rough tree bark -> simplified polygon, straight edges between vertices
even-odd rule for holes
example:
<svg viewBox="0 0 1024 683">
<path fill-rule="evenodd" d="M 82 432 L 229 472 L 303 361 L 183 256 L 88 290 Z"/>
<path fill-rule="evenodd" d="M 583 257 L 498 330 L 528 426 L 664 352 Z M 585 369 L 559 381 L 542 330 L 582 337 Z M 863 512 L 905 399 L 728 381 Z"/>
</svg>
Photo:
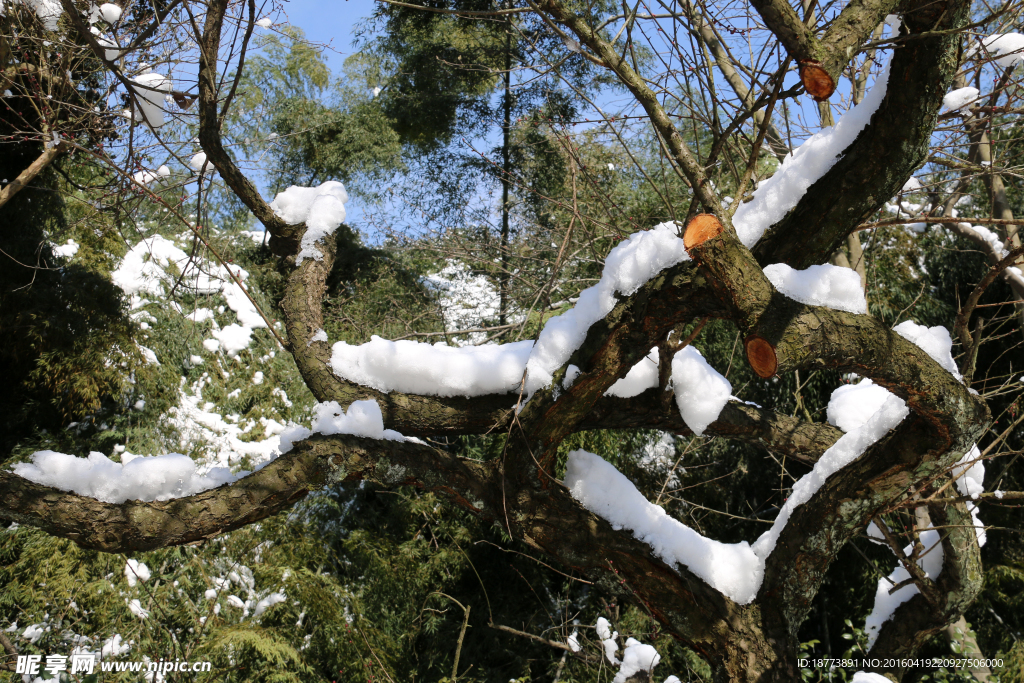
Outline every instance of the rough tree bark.
<svg viewBox="0 0 1024 683">
<path fill-rule="evenodd" d="M 412 485 L 436 492 L 602 586 L 644 604 L 666 629 L 708 659 L 718 680 L 761 681 L 796 680 L 797 632 L 839 550 L 873 518 L 914 496 L 926 497 L 949 482 L 949 471 L 985 430 L 991 418 L 985 403 L 923 351 L 872 317 L 798 303 L 776 291 L 760 268 L 778 261 L 799 268 L 826 261 L 868 215 L 895 193 L 924 158 L 941 101 L 958 66 L 959 31 L 968 20 L 966 0 L 853 0 L 820 38 L 783 0 L 755 0 L 754 6 L 799 67 L 804 84 L 818 99 L 828 99 L 841 71 L 887 13 L 903 15 L 905 40 L 893 57 L 888 91 L 871 121 L 835 164 L 751 251 L 741 243 L 703 168 L 646 80 L 606 36 L 560 0 L 526 0 L 532 10 L 569 33 L 630 92 L 645 112 L 705 211 L 686 226 L 684 241 L 693 260 L 665 270 L 616 305 L 554 376 L 558 387 L 570 363 L 580 372 L 568 390 L 539 389 L 516 416 L 517 394 L 454 398 L 382 392 L 348 382 L 330 371 L 331 345 L 313 337 L 323 326 L 322 300 L 339 244 L 327 237 L 319 246 L 324 258 L 292 267 L 283 301 L 289 349 L 317 401 L 377 400 L 387 427 L 416 437 L 504 431 L 509 437 L 505 457 L 486 463 L 460 458 L 430 446 L 345 436 L 312 436 L 263 469 L 231 485 L 168 502 L 108 504 L 27 482 L 8 472 L 0 472 L 0 515 L 108 552 L 138 550 L 199 541 L 286 509 L 310 490 L 337 481 L 371 480 L 385 486 Z M 767 561 L 761 590 L 749 605 L 737 604 L 682 566 L 668 566 L 650 546 L 583 508 L 554 476 L 554 451 L 568 434 L 597 427 L 645 427 L 687 432 L 677 412 L 656 388 L 628 401 L 604 396 L 606 390 L 679 326 L 708 317 L 730 320 L 744 336 L 747 361 L 762 378 L 793 370 L 826 368 L 868 376 L 906 401 L 912 415 L 826 482 L 792 517 Z M 931 504 L 931 517 L 946 527 L 943 572 L 886 623 L 871 655 L 911 655 L 927 637 L 956 622 L 981 588 L 980 554 L 964 501 Z M 199 36 L 199 143 L 226 184 L 271 233 L 271 249 L 292 264 L 306 226 L 284 224 L 230 157 L 221 141 L 217 58 L 229 0 L 211 0 Z M 763 444 L 810 465 L 841 436 L 838 430 L 732 401 L 706 433 Z M 710 43 L 706 24 L 698 19 L 694 30 Z M 902 670 L 884 671 L 898 681 Z"/>
</svg>

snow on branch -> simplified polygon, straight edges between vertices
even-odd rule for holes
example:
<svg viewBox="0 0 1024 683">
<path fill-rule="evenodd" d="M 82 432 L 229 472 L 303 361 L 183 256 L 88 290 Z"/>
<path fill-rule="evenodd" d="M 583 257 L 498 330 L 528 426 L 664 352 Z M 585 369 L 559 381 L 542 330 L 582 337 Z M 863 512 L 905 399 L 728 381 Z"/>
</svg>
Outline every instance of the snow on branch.
<svg viewBox="0 0 1024 683">
<path fill-rule="evenodd" d="M 155 456 L 141 456 L 122 451 L 120 463 L 114 462 L 102 453 L 92 452 L 86 459 L 48 450 L 33 453 L 32 462 L 15 464 L 12 469 L 15 474 L 35 483 L 93 498 L 103 502 L 119 504 L 130 500 L 163 501 L 189 496 L 237 481 L 252 473 L 248 471 L 233 472 L 227 467 L 204 468 L 186 455 L 174 453 Z M 319 403 L 315 409 L 316 416 L 311 429 L 294 425 L 280 434 L 279 453 L 288 453 L 295 443 L 317 433 L 325 435 L 341 434 L 396 441 L 412 440 L 393 430 L 384 430 L 382 413 L 376 401 L 366 400 L 353 402 L 346 411 L 336 402 Z M 274 460 L 275 455 L 261 464 L 257 471 Z"/>
<path fill-rule="evenodd" d="M 476 396 L 494 393 L 508 393 L 518 390 L 526 372 L 525 390 L 529 396 L 550 384 L 556 371 L 565 364 L 583 342 L 591 326 L 606 316 L 618 302 L 618 296 L 629 296 L 660 272 L 689 258 L 674 223 L 663 223 L 650 230 L 635 233 L 614 248 L 608 256 L 600 282 L 583 291 L 575 305 L 569 310 L 548 320 L 536 343 L 527 341 L 499 345 L 489 344 L 456 348 L 440 344 L 433 345 L 405 340 L 392 342 L 374 336 L 367 344 L 355 345 L 339 342 L 333 346 L 331 365 L 337 375 L 347 380 L 382 391 L 442 396 Z M 646 374 L 629 382 L 647 380 Z M 621 385 L 616 391 L 626 391 Z"/>
<path fill-rule="evenodd" d="M 863 101 L 845 114 L 834 126 L 826 128 L 812 136 L 786 157 L 779 169 L 768 179 L 760 183 L 751 200 L 740 205 L 733 218 L 733 224 L 742 243 L 749 248 L 756 244 L 769 227 L 778 222 L 797 204 L 811 186 L 829 171 L 867 125 L 884 98 L 887 88 L 891 62 L 885 67 Z"/>
<path fill-rule="evenodd" d="M 346 218 L 345 204 L 349 199 L 343 184 L 337 181 L 328 181 L 316 187 L 307 187 L 293 186 L 278 194 L 270 205 L 276 215 L 291 225 L 306 223 L 306 230 L 301 240 L 299 253 L 296 257 L 296 266 L 306 258 L 312 258 L 319 261 L 323 260 L 323 254 L 315 247 L 316 243 L 333 234 Z"/>
<path fill-rule="evenodd" d="M 614 529 L 628 528 L 636 538 L 649 544 L 657 555 L 670 565 L 681 565 L 727 597 L 741 604 L 749 604 L 756 596 L 764 576 L 765 564 L 790 518 L 797 508 L 810 500 L 831 476 L 863 454 L 867 449 L 900 423 L 910 413 L 903 400 L 890 395 L 868 420 L 840 438 L 817 462 L 811 472 L 799 479 L 771 528 L 752 545 L 747 542 L 728 544 L 710 539 L 671 517 L 660 506 L 650 503 L 625 476 L 599 456 L 581 450 L 570 453 L 564 482 L 575 499 L 589 510 L 611 523 Z"/>
</svg>

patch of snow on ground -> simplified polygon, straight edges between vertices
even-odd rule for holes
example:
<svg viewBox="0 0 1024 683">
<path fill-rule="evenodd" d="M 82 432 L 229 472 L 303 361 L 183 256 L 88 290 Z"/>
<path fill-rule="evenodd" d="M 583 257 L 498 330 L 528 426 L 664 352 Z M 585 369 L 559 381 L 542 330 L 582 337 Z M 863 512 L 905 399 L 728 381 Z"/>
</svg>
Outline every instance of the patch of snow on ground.
<svg viewBox="0 0 1024 683">
<path fill-rule="evenodd" d="M 446 330 L 452 333 L 470 329 L 483 327 L 487 322 L 497 318 L 500 312 L 500 296 L 498 290 L 486 276 L 474 273 L 464 264 L 450 258 L 443 269 L 425 278 L 425 284 L 436 292 Z M 468 335 L 469 344 L 480 344 L 487 338 L 487 332 L 475 332 Z"/>
</svg>

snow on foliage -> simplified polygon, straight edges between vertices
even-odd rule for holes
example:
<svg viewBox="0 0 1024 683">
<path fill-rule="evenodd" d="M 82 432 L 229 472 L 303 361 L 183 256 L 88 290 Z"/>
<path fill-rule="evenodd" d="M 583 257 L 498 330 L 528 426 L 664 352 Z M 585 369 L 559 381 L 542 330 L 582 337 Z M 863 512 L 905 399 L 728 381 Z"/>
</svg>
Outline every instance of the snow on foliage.
<svg viewBox="0 0 1024 683">
<path fill-rule="evenodd" d="M 300 250 L 296 258 L 296 266 L 307 258 L 312 258 L 319 261 L 323 259 L 323 255 L 315 246 L 316 242 L 333 233 L 346 218 L 345 203 L 349 199 L 342 182 L 328 181 L 316 187 L 291 186 L 284 191 L 277 194 L 271 205 L 277 215 L 289 224 L 306 223 L 306 230 L 301 240 Z"/>
<path fill-rule="evenodd" d="M 627 638 L 620 668 L 611 683 L 626 683 L 627 679 L 640 672 L 646 672 L 650 674 L 660 661 L 660 655 L 653 646 L 641 643 L 633 638 Z"/>
<path fill-rule="evenodd" d="M 66 243 L 67 244 L 53 247 L 52 251 L 55 256 L 70 259 L 76 255 L 80 247 L 74 240 L 69 238 Z"/>
<path fill-rule="evenodd" d="M 732 219 L 740 240 L 749 248 L 758 242 L 767 229 L 786 215 L 814 183 L 832 168 L 843 152 L 856 138 L 868 123 L 885 95 L 890 69 L 888 62 L 862 102 L 847 112 L 834 126 L 825 128 L 808 139 L 786 157 L 777 171 L 768 179 L 760 183 L 751 201 L 741 204 Z"/>
<path fill-rule="evenodd" d="M 904 419 L 909 413 L 904 401 L 891 395 L 869 420 L 842 437 L 824 453 L 811 471 L 796 482 L 790 495 L 771 528 L 752 545 L 745 542 L 726 544 L 707 538 L 670 516 L 660 507 L 649 502 L 624 475 L 597 455 L 580 450 L 570 453 L 564 482 L 573 497 L 588 509 L 612 524 L 615 529 L 627 528 L 639 539 L 649 544 L 657 555 L 670 565 L 680 564 L 731 599 L 741 604 L 748 604 L 755 598 L 763 577 L 765 564 L 794 510 L 809 500 L 834 473 L 854 460 Z"/>
<path fill-rule="evenodd" d="M 770 264 L 764 268 L 764 274 L 778 291 L 796 301 L 810 305 L 823 306 L 852 313 L 867 314 L 867 304 L 859 275 L 855 270 L 830 264 L 814 265 L 802 270 L 797 270 L 783 263 Z"/>
<path fill-rule="evenodd" d="M 222 294 L 230 308 L 237 314 L 240 324 L 231 324 L 221 330 L 214 324 L 213 339 L 203 343 L 207 350 L 214 352 L 221 348 L 231 356 L 250 346 L 253 328 L 266 327 L 266 323 L 242 289 L 231 277 L 232 272 L 243 283 L 248 277 L 248 272 L 237 266 L 232 266 L 231 273 L 223 266 L 192 257 L 175 245 L 173 241 L 156 234 L 141 241 L 132 248 L 112 275 L 113 282 L 132 297 L 132 308 L 139 308 L 147 303 L 140 296 L 144 294 L 161 297 L 181 279 L 180 286 L 193 294 Z M 214 315 L 206 309 L 199 309 L 193 315 L 193 321 L 199 322 L 208 316 L 197 317 L 201 311 L 207 311 L 210 319 Z"/>
<path fill-rule="evenodd" d="M 143 582 L 148 581 L 151 577 L 151 573 L 148 567 L 145 563 L 141 563 L 134 559 L 128 559 L 124 571 L 127 580 L 130 587 L 134 587 L 139 582 Z"/>
<path fill-rule="evenodd" d="M 942 367 L 949 372 L 958 380 L 962 379 L 952 355 L 952 340 L 947 329 L 941 326 L 927 327 L 908 320 L 892 328 L 896 333 L 919 347 L 923 350 Z"/>
<path fill-rule="evenodd" d="M 687 346 L 678 352 L 672 359 L 672 378 L 676 401 L 682 418 L 689 428 L 698 436 L 702 435 L 707 426 L 716 420 L 722 409 L 731 397 L 732 387 L 730 382 L 713 368 L 693 346 Z"/>
<path fill-rule="evenodd" d="M 473 273 L 466 265 L 450 258 L 441 270 L 425 277 L 425 284 L 436 292 L 441 309 L 446 331 L 454 333 L 464 330 L 482 327 L 488 320 L 496 318 L 500 312 L 500 297 L 498 291 L 486 276 Z M 468 335 L 469 343 L 478 344 L 484 341 L 487 335 L 483 332 L 475 332 Z"/>
</svg>

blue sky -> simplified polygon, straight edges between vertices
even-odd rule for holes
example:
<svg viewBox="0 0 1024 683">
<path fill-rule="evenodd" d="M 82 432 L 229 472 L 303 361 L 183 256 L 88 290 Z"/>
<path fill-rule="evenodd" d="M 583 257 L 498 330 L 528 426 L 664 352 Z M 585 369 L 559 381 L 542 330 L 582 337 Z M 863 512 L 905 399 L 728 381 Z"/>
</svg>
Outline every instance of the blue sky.
<svg viewBox="0 0 1024 683">
<path fill-rule="evenodd" d="M 375 3 L 371 0 L 291 0 L 284 5 L 284 17 L 290 23 L 303 29 L 309 39 L 313 42 L 331 46 L 323 53 L 333 72 L 339 72 L 345 59 L 352 51 L 353 30 L 358 22 L 372 14 Z"/>
</svg>

